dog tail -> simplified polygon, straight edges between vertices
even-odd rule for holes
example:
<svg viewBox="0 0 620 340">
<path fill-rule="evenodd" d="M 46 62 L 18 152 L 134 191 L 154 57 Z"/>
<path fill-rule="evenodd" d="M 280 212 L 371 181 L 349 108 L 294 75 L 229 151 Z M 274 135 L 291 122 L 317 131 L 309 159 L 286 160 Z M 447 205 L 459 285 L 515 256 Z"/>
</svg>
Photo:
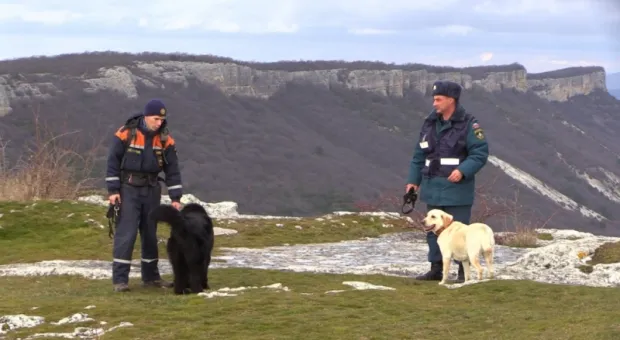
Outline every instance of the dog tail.
<svg viewBox="0 0 620 340">
<path fill-rule="evenodd" d="M 487 231 L 487 236 L 489 236 L 482 239 L 481 246 L 483 252 L 488 253 L 492 253 L 494 249 L 495 243 L 495 239 L 492 230 L 489 228 Z"/>
<path fill-rule="evenodd" d="M 183 225 L 184 223 L 183 218 L 181 214 L 177 209 L 170 205 L 165 205 L 163 204 L 156 207 L 151 213 L 153 219 L 158 222 L 164 222 L 170 225 L 173 229 Z"/>
</svg>

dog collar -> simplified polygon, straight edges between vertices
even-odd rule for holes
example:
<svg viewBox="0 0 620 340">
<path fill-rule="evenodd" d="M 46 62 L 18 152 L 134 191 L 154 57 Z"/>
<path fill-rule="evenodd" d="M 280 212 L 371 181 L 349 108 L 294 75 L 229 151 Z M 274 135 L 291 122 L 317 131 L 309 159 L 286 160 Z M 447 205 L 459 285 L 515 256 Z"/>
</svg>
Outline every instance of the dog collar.
<svg viewBox="0 0 620 340">
<path fill-rule="evenodd" d="M 443 226 L 434 233 L 438 236 L 449 227 L 452 225 L 450 224 L 451 225 Z"/>
</svg>

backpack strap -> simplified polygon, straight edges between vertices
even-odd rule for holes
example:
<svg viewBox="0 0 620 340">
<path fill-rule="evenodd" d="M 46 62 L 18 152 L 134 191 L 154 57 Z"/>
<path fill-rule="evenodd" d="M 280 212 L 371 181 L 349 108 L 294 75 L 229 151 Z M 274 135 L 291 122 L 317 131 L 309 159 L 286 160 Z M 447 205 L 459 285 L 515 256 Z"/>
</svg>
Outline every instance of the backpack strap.
<svg viewBox="0 0 620 340">
<path fill-rule="evenodd" d="M 157 151 L 156 154 L 159 166 L 163 168 L 163 164 L 168 164 L 167 158 L 166 160 L 165 156 L 166 143 L 168 142 L 169 131 L 167 127 L 163 127 L 160 132 L 160 140 L 162 147 L 162 149 Z"/>
<path fill-rule="evenodd" d="M 127 137 L 124 141 L 124 150 L 123 157 L 122 157 L 120 169 L 123 169 L 125 163 L 127 150 L 136 137 L 137 124 L 137 120 L 134 120 L 124 125 L 120 130 L 120 132 L 122 132 L 128 129 L 129 129 L 129 133 Z"/>
<path fill-rule="evenodd" d="M 168 140 L 169 131 L 167 127 L 164 127 L 160 132 L 160 138 L 163 150 L 164 149 L 166 148 L 166 144 Z"/>
</svg>

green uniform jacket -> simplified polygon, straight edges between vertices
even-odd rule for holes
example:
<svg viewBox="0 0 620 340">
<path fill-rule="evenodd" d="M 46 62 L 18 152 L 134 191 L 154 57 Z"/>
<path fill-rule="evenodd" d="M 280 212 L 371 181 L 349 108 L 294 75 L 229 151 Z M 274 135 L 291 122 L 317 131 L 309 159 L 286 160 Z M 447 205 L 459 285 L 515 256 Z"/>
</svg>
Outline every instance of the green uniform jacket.
<svg viewBox="0 0 620 340">
<path fill-rule="evenodd" d="M 416 145 L 410 166 L 409 174 L 407 183 L 419 185 L 419 196 L 421 201 L 434 206 L 449 206 L 472 205 L 474 201 L 475 191 L 475 176 L 483 167 L 486 163 L 489 155 L 489 149 L 487 140 L 475 116 L 470 122 L 468 127 L 466 143 L 468 154 L 467 158 L 456 168 L 463 174 L 463 178 L 457 183 L 453 183 L 449 181 L 444 177 L 435 177 L 431 179 L 422 176 L 421 172 L 425 162 L 425 157 L 418 140 Z M 451 128 L 453 118 L 457 117 L 465 114 L 465 110 L 460 106 L 448 121 L 441 119 L 436 119 L 436 130 L 438 134 Z M 434 110 L 430 115 L 438 115 Z"/>
</svg>

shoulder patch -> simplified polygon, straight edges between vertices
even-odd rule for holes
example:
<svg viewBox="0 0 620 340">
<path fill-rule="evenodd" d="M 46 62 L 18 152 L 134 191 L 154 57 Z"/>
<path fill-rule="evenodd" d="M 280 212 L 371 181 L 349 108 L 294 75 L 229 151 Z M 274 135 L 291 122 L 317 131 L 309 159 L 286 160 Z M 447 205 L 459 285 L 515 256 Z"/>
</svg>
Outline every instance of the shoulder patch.
<svg viewBox="0 0 620 340">
<path fill-rule="evenodd" d="M 478 122 L 474 122 L 476 123 L 473 123 L 472 127 L 474 130 L 479 129 L 480 129 L 480 126 Z"/>
<path fill-rule="evenodd" d="M 484 139 L 484 135 L 482 129 L 479 128 L 474 131 L 474 135 L 475 135 L 477 139 L 482 140 Z"/>
</svg>

